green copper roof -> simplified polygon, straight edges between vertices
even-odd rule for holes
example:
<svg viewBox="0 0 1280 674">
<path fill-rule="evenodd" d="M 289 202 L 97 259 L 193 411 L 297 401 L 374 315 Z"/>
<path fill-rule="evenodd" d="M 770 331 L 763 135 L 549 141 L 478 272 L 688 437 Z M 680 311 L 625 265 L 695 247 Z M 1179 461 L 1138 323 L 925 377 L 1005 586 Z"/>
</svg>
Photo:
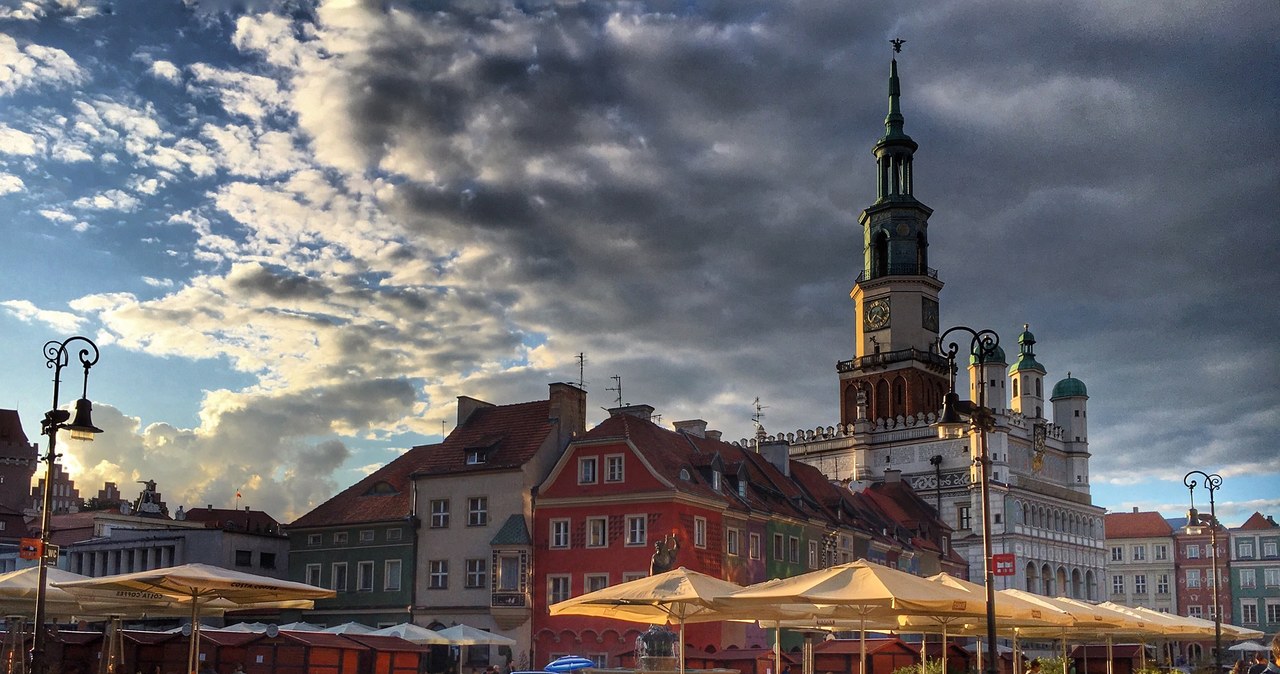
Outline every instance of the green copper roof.
<svg viewBox="0 0 1280 674">
<path fill-rule="evenodd" d="M 491 545 L 497 546 L 506 545 L 531 545 L 532 541 L 523 514 L 512 514 L 506 521 L 491 541 Z"/>
<path fill-rule="evenodd" d="M 1017 359 L 1009 368 L 1008 372 L 1012 374 L 1027 370 L 1045 373 L 1045 368 L 1035 360 L 1034 345 L 1036 341 L 1027 324 L 1024 324 L 1024 331 L 1019 335 L 1018 340 L 1020 353 Z"/>
<path fill-rule="evenodd" d="M 991 353 L 987 355 L 987 363 L 992 364 L 1004 364 L 1007 362 L 1005 353 L 1002 347 L 996 345 Z M 982 347 L 975 344 L 969 360 L 970 365 L 978 364 L 978 357 Z"/>
<path fill-rule="evenodd" d="M 1060 398 L 1077 397 L 1088 397 L 1085 384 L 1080 380 L 1071 376 L 1068 371 L 1068 376 L 1057 383 L 1053 388 L 1051 396 L 1051 402 Z"/>
</svg>

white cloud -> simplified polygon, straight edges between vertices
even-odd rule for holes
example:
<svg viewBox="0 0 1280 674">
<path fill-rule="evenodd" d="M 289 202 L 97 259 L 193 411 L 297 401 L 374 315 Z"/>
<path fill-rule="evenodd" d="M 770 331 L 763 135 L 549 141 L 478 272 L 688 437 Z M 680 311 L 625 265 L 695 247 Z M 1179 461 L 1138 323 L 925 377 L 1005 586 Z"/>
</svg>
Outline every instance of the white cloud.
<svg viewBox="0 0 1280 674">
<path fill-rule="evenodd" d="M 266 77 L 218 68 L 201 62 L 189 66 L 194 80 L 187 86 L 194 94 L 217 97 L 229 114 L 247 117 L 253 120 L 260 120 L 282 108 L 287 101 L 287 97 L 282 93 L 276 81 Z"/>
<path fill-rule="evenodd" d="M 181 83 L 182 76 L 181 71 L 176 65 L 169 61 L 161 60 L 156 60 L 150 66 L 149 71 L 152 76 L 176 84 Z"/>
<path fill-rule="evenodd" d="M 0 153 L 21 156 L 34 156 L 43 150 L 44 143 L 42 138 L 13 128 L 0 122 Z"/>
<path fill-rule="evenodd" d="M 133 212 L 140 206 L 141 202 L 138 198 L 118 189 L 111 189 L 97 194 L 76 199 L 73 203 L 75 207 L 88 210 Z"/>
<path fill-rule="evenodd" d="M 58 331 L 71 333 L 77 331 L 84 322 L 83 318 L 75 314 L 59 311 L 41 309 L 28 300 L 7 300 L 0 301 L 0 305 L 11 315 L 20 320 L 27 323 L 43 323 Z"/>
<path fill-rule="evenodd" d="M 63 50 L 32 44 L 22 46 L 11 36 L 0 32 L 0 96 L 7 96 L 18 90 L 46 83 L 56 86 L 79 84 L 87 78 L 85 71 Z"/>
<path fill-rule="evenodd" d="M 25 183 L 17 176 L 11 174 L 0 172 L 0 195 L 8 194 L 21 191 L 25 188 Z"/>
</svg>

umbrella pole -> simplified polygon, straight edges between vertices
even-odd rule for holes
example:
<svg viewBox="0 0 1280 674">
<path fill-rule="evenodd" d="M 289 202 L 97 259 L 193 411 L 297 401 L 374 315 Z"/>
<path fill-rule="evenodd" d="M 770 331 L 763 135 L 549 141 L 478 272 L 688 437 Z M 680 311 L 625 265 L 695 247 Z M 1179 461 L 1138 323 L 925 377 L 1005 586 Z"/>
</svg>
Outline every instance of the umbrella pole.
<svg viewBox="0 0 1280 674">
<path fill-rule="evenodd" d="M 683 613 L 678 618 L 678 623 L 680 636 L 679 649 L 679 674 L 685 674 L 685 657 L 686 653 L 685 644 L 685 626 Z"/>
<path fill-rule="evenodd" d="M 866 654 L 865 650 L 866 646 L 865 634 L 866 614 L 864 611 L 860 618 L 859 642 L 860 646 L 860 665 L 859 674 L 866 674 Z"/>
<path fill-rule="evenodd" d="M 775 621 L 775 631 L 773 649 L 775 670 L 774 668 L 774 674 L 781 674 L 782 670 L 780 643 L 780 621 Z"/>
<path fill-rule="evenodd" d="M 921 660 L 920 665 L 920 674 L 927 674 L 926 664 L 927 654 L 927 635 L 922 632 L 921 635 L 920 656 Z"/>
<path fill-rule="evenodd" d="M 1146 669 L 1146 663 L 1145 638 L 1140 641 L 1140 668 L 1144 670 Z"/>
<path fill-rule="evenodd" d="M 984 650 L 982 646 L 982 641 L 981 637 L 975 637 L 977 652 L 978 663 L 977 661 L 978 671 L 985 671 L 983 660 Z"/>
<path fill-rule="evenodd" d="M 1014 674 L 1022 674 L 1022 660 L 1019 643 L 1017 629 L 1015 628 L 1012 634 L 1013 662 L 1013 670 Z"/>
<path fill-rule="evenodd" d="M 942 649 L 942 674 L 948 674 L 947 664 L 948 655 L 947 652 L 948 648 L 947 635 L 947 625 L 944 621 L 943 626 L 942 641 L 941 645 Z"/>
<path fill-rule="evenodd" d="M 189 674 L 197 674 L 197 659 L 199 639 L 198 604 L 196 597 L 192 596 L 191 626 L 192 624 L 190 639 L 187 670 Z"/>
<path fill-rule="evenodd" d="M 1113 665 L 1114 661 L 1113 654 L 1113 642 L 1112 638 L 1109 634 L 1106 638 L 1106 651 L 1107 663 L 1106 670 L 1107 674 L 1113 674 Z"/>
</svg>

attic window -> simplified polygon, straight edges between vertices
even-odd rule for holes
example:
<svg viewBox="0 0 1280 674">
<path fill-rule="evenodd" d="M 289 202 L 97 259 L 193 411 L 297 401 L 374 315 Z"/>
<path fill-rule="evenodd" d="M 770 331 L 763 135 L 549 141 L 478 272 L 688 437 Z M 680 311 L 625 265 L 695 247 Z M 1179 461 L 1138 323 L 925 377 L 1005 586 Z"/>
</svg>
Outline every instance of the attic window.
<svg viewBox="0 0 1280 674">
<path fill-rule="evenodd" d="M 486 461 L 486 449 L 466 449 L 466 465 L 475 465 L 484 464 Z"/>
<path fill-rule="evenodd" d="M 370 486 L 364 495 L 369 496 L 393 495 L 398 493 L 397 489 L 386 481 L 379 481 Z"/>
<path fill-rule="evenodd" d="M 691 475 L 687 469 L 681 468 L 679 475 L 680 479 L 687 482 L 691 480 Z"/>
<path fill-rule="evenodd" d="M 711 488 L 716 491 L 720 491 L 721 487 L 721 473 L 718 471 L 712 471 L 711 476 Z"/>
</svg>

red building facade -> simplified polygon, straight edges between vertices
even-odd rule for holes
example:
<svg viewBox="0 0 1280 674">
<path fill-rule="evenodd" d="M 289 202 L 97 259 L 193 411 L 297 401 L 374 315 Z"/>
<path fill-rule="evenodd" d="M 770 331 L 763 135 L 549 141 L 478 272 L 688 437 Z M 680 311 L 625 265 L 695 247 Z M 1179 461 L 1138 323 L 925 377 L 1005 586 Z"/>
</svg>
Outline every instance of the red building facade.
<svg viewBox="0 0 1280 674">
<path fill-rule="evenodd" d="M 1219 525 L 1216 535 L 1217 541 L 1217 568 L 1215 574 L 1210 533 L 1207 527 L 1197 533 L 1189 533 L 1186 527 L 1174 529 L 1177 614 L 1213 620 L 1215 607 L 1214 596 L 1216 592 L 1224 623 L 1232 623 L 1232 604 L 1229 569 L 1229 531 Z M 1190 662 L 1204 662 L 1212 659 L 1213 640 L 1197 642 L 1182 642 L 1182 654 Z M 1230 644 L 1228 639 L 1224 644 L 1224 648 Z"/>
</svg>

